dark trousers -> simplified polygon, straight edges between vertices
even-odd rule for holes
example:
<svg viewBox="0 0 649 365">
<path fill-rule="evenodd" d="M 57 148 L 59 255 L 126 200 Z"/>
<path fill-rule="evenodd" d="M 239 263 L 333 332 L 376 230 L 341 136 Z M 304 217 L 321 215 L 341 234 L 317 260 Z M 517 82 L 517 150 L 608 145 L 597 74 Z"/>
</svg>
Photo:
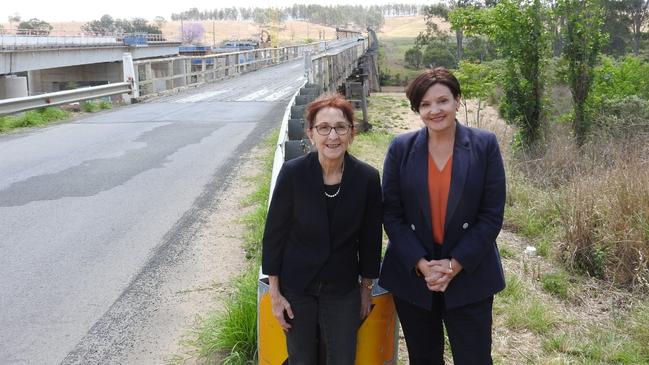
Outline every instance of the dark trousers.
<svg viewBox="0 0 649 365">
<path fill-rule="evenodd" d="M 433 305 L 431 310 L 427 310 L 395 297 L 394 300 L 397 312 L 404 334 L 408 350 L 410 365 L 421 365 L 444 364 L 444 325 L 447 331 L 455 365 L 492 365 L 491 350 L 492 308 L 493 296 L 485 300 L 449 310 L 444 307 L 443 294 L 433 293 Z"/>
<path fill-rule="evenodd" d="M 360 324 L 360 292 L 358 287 L 345 294 L 327 292 L 326 287 L 318 287 L 309 289 L 305 292 L 296 292 L 283 289 L 283 295 L 288 301 L 294 314 L 294 319 L 288 321 L 292 327 L 286 334 L 287 346 L 289 356 L 288 365 L 314 365 L 323 362 L 318 360 L 319 347 L 324 347 L 325 351 L 326 364 L 335 365 L 353 365 L 355 361 L 357 331 Z"/>
</svg>

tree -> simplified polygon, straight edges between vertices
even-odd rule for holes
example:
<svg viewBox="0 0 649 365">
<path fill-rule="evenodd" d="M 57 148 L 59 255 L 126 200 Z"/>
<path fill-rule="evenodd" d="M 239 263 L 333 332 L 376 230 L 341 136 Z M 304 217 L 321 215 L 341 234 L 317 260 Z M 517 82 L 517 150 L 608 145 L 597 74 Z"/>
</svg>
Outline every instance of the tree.
<svg viewBox="0 0 649 365">
<path fill-rule="evenodd" d="M 94 20 L 85 24 L 81 27 L 82 31 L 87 32 L 92 34 L 103 35 L 115 34 L 115 23 L 113 18 L 109 15 L 105 14 L 98 20 Z"/>
<path fill-rule="evenodd" d="M 465 111 L 465 120 L 468 125 L 468 116 L 467 99 L 476 99 L 477 103 L 476 112 L 475 125 L 480 128 L 480 112 L 483 108 L 483 103 L 494 88 L 496 76 L 491 67 L 483 64 L 461 61 L 458 70 L 454 73 L 462 87 L 462 101 Z"/>
<path fill-rule="evenodd" d="M 451 22 L 459 22 L 468 35 L 485 34 L 495 43 L 505 60 L 505 69 L 502 77 L 502 84 L 505 95 L 499 109 L 505 120 L 518 127 L 518 139 L 521 147 L 529 152 L 534 151 L 541 139 L 543 126 L 542 111 L 543 79 L 542 70 L 548 47 L 548 36 L 542 20 L 546 16 L 539 0 L 502 0 L 494 8 L 476 9 L 472 12 L 460 11 L 449 14 Z"/>
<path fill-rule="evenodd" d="M 420 69 L 421 65 L 422 65 L 423 55 L 420 49 L 416 47 L 413 48 L 409 49 L 405 52 L 405 54 L 404 59 L 407 67 L 409 67 L 415 69 Z"/>
<path fill-rule="evenodd" d="M 11 29 L 14 23 L 20 23 L 21 19 L 21 16 L 18 14 L 20 13 L 15 13 L 12 15 L 8 16 L 9 28 Z"/>
<path fill-rule="evenodd" d="M 161 29 L 166 23 L 167 22 L 165 18 L 161 16 L 156 16 L 153 21 L 158 29 Z"/>
<path fill-rule="evenodd" d="M 632 21 L 633 45 L 633 52 L 635 56 L 639 55 L 640 44 L 642 33 L 643 26 L 646 22 L 649 15 L 649 0 L 627 0 L 631 2 L 630 3 L 629 11 L 629 15 Z"/>
<path fill-rule="evenodd" d="M 183 25 L 181 31 L 182 43 L 192 44 L 195 42 L 200 42 L 203 38 L 205 31 L 204 27 L 203 27 L 202 23 L 187 23 Z"/>
<path fill-rule="evenodd" d="M 25 35 L 38 35 L 42 36 L 45 35 L 49 35 L 49 34 L 53 28 L 50 24 L 42 20 L 35 18 L 29 19 L 31 20 L 21 22 L 18 26 L 18 34 Z"/>
<path fill-rule="evenodd" d="M 114 19 L 109 15 L 107 14 L 102 16 L 99 20 L 95 20 L 85 24 L 80 28 L 85 32 L 100 35 L 107 35 L 122 34 L 135 33 L 158 34 L 162 33 L 158 25 L 150 24 L 143 18 L 135 18 L 131 20 L 123 19 Z M 163 17 L 161 21 L 165 21 Z"/>
<path fill-rule="evenodd" d="M 579 146 L 585 142 L 590 126 L 590 119 L 587 114 L 586 105 L 593 81 L 594 71 L 598 56 L 606 40 L 606 36 L 602 34 L 603 18 L 603 10 L 596 0 L 562 0 L 561 9 L 566 18 L 566 26 L 564 32 L 564 56 L 568 63 L 568 73 L 569 83 L 572 94 L 574 114 L 572 123 L 574 135 Z"/>
</svg>

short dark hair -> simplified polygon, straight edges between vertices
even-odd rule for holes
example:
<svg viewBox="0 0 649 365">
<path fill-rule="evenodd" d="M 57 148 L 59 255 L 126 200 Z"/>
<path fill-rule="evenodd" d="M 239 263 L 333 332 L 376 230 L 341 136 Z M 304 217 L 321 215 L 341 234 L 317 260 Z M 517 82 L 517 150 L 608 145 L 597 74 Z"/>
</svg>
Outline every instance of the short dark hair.
<svg viewBox="0 0 649 365">
<path fill-rule="evenodd" d="M 433 69 L 426 69 L 416 76 L 408 85 L 405 90 L 406 95 L 410 102 L 411 109 L 418 113 L 419 111 L 419 106 L 424 95 L 428 90 L 429 88 L 438 83 L 442 84 L 448 87 L 453 95 L 454 98 L 461 96 L 461 91 L 459 82 L 452 72 L 443 67 L 437 67 Z"/>
<path fill-rule="evenodd" d="M 316 114 L 323 108 L 330 107 L 341 110 L 344 116 L 353 128 L 354 112 L 354 108 L 351 103 L 341 95 L 337 93 L 329 93 L 321 96 L 307 105 L 305 110 L 306 128 L 308 129 L 313 128 Z"/>
</svg>

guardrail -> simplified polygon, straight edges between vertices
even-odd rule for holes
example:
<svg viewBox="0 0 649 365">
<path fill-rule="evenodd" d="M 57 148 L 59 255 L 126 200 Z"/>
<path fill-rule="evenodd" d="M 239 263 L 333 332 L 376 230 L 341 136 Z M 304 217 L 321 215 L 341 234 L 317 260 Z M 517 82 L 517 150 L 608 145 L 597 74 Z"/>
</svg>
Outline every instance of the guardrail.
<svg viewBox="0 0 649 365">
<path fill-rule="evenodd" d="M 132 89 L 132 85 L 129 81 L 98 86 L 75 89 L 33 96 L 0 100 L 0 116 L 16 113 L 24 111 L 65 104 L 86 100 L 99 98 L 119 94 L 130 94 Z"/>
<path fill-rule="evenodd" d="M 214 54 L 199 56 L 185 56 L 132 61 L 135 69 L 134 78 L 140 93 L 134 97 L 144 97 L 177 90 L 223 79 L 303 57 L 306 52 L 316 53 L 325 51 L 327 46 L 325 42 L 317 42 L 312 44 L 290 46 L 278 48 L 257 49 L 237 52 Z"/>
</svg>

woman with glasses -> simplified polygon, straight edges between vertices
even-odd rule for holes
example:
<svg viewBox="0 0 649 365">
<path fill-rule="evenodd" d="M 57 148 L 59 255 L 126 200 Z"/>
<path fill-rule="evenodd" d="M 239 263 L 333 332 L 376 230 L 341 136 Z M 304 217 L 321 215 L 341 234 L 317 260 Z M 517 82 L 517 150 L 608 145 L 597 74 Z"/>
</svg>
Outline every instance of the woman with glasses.
<svg viewBox="0 0 649 365">
<path fill-rule="evenodd" d="M 314 365 L 318 363 L 319 346 L 325 348 L 326 364 L 353 365 L 355 361 L 356 335 L 361 319 L 370 313 L 372 281 L 378 277 L 382 236 L 382 203 L 379 173 L 376 169 L 350 155 L 347 150 L 354 137 L 353 115 L 354 110 L 350 102 L 335 93 L 318 98 L 308 105 L 305 112 L 307 134 L 317 151 L 286 162 L 279 173 L 272 196 L 263 237 L 262 271 L 269 276 L 270 294 L 274 315 L 285 332 L 290 365 Z"/>
</svg>

